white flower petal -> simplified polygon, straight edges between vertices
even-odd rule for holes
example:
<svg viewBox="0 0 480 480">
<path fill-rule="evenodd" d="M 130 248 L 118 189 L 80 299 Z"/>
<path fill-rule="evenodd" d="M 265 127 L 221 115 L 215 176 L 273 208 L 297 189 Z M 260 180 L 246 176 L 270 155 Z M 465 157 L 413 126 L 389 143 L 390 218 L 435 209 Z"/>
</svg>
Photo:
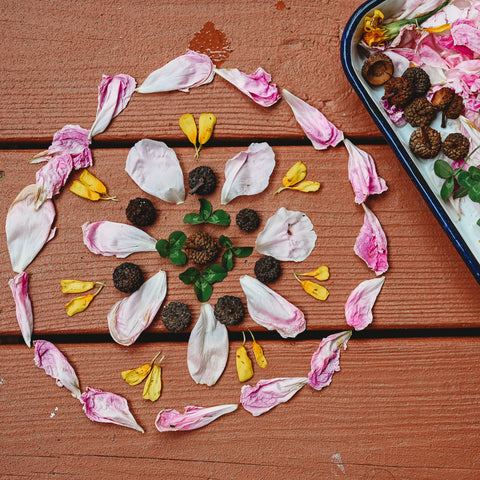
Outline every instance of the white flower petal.
<svg viewBox="0 0 480 480">
<path fill-rule="evenodd" d="M 356 330 L 362 330 L 368 326 L 373 320 L 372 310 L 375 303 L 376 299 L 379 294 L 385 280 L 385 276 L 383 276 L 361 282 L 351 293 L 345 305 L 345 313 L 347 324 L 351 326 Z"/>
</svg>

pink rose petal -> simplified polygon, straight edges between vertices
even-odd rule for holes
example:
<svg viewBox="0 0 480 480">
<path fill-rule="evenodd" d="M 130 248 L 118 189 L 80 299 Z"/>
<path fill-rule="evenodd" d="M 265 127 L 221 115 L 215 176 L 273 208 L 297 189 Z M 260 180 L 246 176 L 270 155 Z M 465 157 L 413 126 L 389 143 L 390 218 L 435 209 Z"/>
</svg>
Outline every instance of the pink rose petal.
<svg viewBox="0 0 480 480">
<path fill-rule="evenodd" d="M 71 154 L 74 168 L 76 170 L 89 167 L 93 164 L 92 155 L 90 148 L 91 140 L 89 137 L 89 131 L 77 125 L 67 125 L 55 133 L 53 139 L 52 143 L 48 150 L 49 155 L 65 153 Z"/>
<path fill-rule="evenodd" d="M 21 272 L 12 279 L 7 282 L 11 288 L 16 308 L 16 316 L 24 340 L 28 347 L 31 347 L 31 338 L 33 330 L 33 315 L 31 302 L 28 293 L 28 276 L 25 272 Z"/>
</svg>

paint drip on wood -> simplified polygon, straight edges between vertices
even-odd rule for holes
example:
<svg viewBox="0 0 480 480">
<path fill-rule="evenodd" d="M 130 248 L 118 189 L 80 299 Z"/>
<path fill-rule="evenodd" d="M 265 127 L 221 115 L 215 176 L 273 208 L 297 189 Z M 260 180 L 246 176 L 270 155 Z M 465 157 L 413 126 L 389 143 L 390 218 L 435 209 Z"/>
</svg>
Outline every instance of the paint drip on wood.
<svg viewBox="0 0 480 480">
<path fill-rule="evenodd" d="M 216 66 L 219 67 L 229 56 L 232 51 L 231 45 L 224 32 L 215 28 L 214 22 L 207 22 L 200 31 L 195 34 L 189 44 L 189 49 L 208 55 Z"/>
</svg>

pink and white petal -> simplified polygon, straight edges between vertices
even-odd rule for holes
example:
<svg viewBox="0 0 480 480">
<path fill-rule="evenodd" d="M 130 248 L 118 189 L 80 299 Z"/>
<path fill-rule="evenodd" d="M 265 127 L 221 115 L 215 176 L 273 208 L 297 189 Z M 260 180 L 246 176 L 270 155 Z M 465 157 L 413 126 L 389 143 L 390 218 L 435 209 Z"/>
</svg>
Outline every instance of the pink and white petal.
<svg viewBox="0 0 480 480">
<path fill-rule="evenodd" d="M 72 158 L 75 170 L 82 168 L 87 168 L 93 164 L 92 155 L 90 148 L 91 140 L 89 137 L 89 131 L 77 125 L 67 125 L 54 134 L 53 140 L 48 150 L 49 155 L 66 153 L 70 154 Z"/>
<path fill-rule="evenodd" d="M 143 331 L 150 326 L 161 306 L 165 298 L 167 291 L 167 282 L 166 273 L 161 270 L 142 284 L 140 288 L 129 296 L 119 301 L 112 307 L 107 316 L 109 330 L 112 337 L 118 344 L 127 346 L 132 345 Z"/>
<path fill-rule="evenodd" d="M 185 407 L 183 414 L 173 409 L 164 409 L 159 412 L 155 421 L 155 426 L 160 432 L 175 431 L 187 431 L 197 429 L 205 426 L 212 422 L 221 416 L 233 412 L 238 408 L 238 404 L 225 404 L 212 407 L 207 407 L 189 406 Z"/>
<path fill-rule="evenodd" d="M 340 370 L 339 360 L 342 344 L 345 350 L 348 342 L 353 332 L 349 330 L 331 335 L 323 339 L 315 353 L 313 355 L 311 361 L 311 369 L 308 375 L 308 382 L 311 387 L 319 391 L 331 383 L 334 373 Z"/>
<path fill-rule="evenodd" d="M 16 316 L 24 340 L 28 347 L 31 347 L 31 340 L 33 329 L 33 315 L 31 302 L 28 293 L 28 276 L 25 272 L 21 272 L 12 279 L 9 280 L 8 283 L 11 289 L 15 303 L 16 309 Z"/>
<path fill-rule="evenodd" d="M 247 275 L 243 275 L 240 279 L 240 283 L 247 299 L 247 306 L 249 314 L 254 321 L 258 324 L 269 330 L 275 330 L 284 338 L 293 338 L 306 329 L 306 322 L 303 312 L 273 290 L 256 279 Z"/>
<path fill-rule="evenodd" d="M 204 384 L 211 386 L 215 384 L 222 374 L 226 366 L 229 352 L 229 343 L 227 327 L 216 320 L 212 306 L 205 302 L 201 307 L 200 315 L 190 335 L 188 344 L 187 355 L 187 363 L 189 372 L 193 380 L 198 384 Z"/>
<path fill-rule="evenodd" d="M 386 236 L 378 219 L 368 207 L 362 203 L 365 212 L 364 223 L 356 240 L 354 247 L 354 251 L 378 276 L 384 273 L 388 270 L 387 251 L 387 241 Z"/>
<path fill-rule="evenodd" d="M 140 93 L 147 93 L 168 92 L 178 90 L 188 92 L 190 88 L 199 86 L 210 83 L 213 79 L 214 75 L 214 66 L 212 60 L 206 55 L 193 51 L 188 51 L 185 55 L 179 56 L 162 67 L 149 74 L 141 86 L 135 90 Z"/>
<path fill-rule="evenodd" d="M 265 142 L 261 143 L 252 143 L 246 151 L 241 152 L 226 162 L 225 169 L 225 180 L 221 194 L 221 204 L 224 205 L 228 203 L 238 196 L 247 195 L 254 195 L 260 193 L 266 189 L 269 183 L 270 176 L 275 166 L 275 155 L 272 149 L 268 143 Z"/>
<path fill-rule="evenodd" d="M 376 300 L 385 281 L 385 277 L 379 277 L 361 282 L 351 293 L 345 305 L 345 313 L 347 324 L 351 326 L 356 330 L 362 330 L 368 326 L 373 320 L 373 315 L 372 310 Z"/>
<path fill-rule="evenodd" d="M 255 386 L 245 385 L 242 387 L 240 401 L 245 409 L 254 416 L 258 416 L 270 410 L 281 403 L 284 403 L 291 399 L 300 389 L 308 383 L 308 378 L 302 377 L 283 377 L 267 380 L 260 380 Z"/>
<path fill-rule="evenodd" d="M 80 400 L 83 405 L 83 409 L 87 417 L 93 421 L 103 423 L 110 423 L 134 429 L 144 433 L 144 429 L 140 427 L 131 413 L 126 399 L 116 394 L 89 387 L 87 387 L 86 391 L 81 395 Z"/>
<path fill-rule="evenodd" d="M 67 388 L 75 398 L 80 399 L 81 393 L 78 378 L 75 371 L 61 351 L 52 343 L 44 340 L 37 340 L 33 342 L 34 346 L 34 359 L 36 366 L 45 370 L 46 374 L 55 379 L 58 386 Z"/>
<path fill-rule="evenodd" d="M 242 92 L 261 106 L 268 107 L 276 103 L 281 97 L 277 87 L 275 84 L 271 84 L 271 75 L 266 72 L 261 68 L 259 68 L 250 75 L 246 74 L 235 68 L 233 69 L 215 69 L 215 73 L 216 73 L 235 86 Z"/>
<path fill-rule="evenodd" d="M 344 137 L 343 132 L 333 125 L 319 110 L 292 94 L 283 88 L 282 93 L 283 97 L 287 102 L 291 108 L 297 121 L 302 128 L 306 135 L 310 140 L 315 149 L 322 150 L 331 146 L 335 146 L 342 141 Z"/>
<path fill-rule="evenodd" d="M 24 188 L 18 195 L 9 208 L 7 215 L 5 229 L 8 249 L 13 270 L 17 273 L 23 272 L 36 256 L 47 242 L 54 236 L 55 230 L 51 228 L 53 222 L 55 217 L 55 208 L 52 200 L 46 200 L 39 209 L 35 209 L 35 203 L 38 192 L 37 185 L 33 184 Z"/>
<path fill-rule="evenodd" d="M 185 197 L 184 179 L 181 167 L 175 152 L 163 142 L 147 139 L 143 139 L 135 144 L 128 153 L 125 170 L 139 187 L 144 191 L 167 202 L 177 204 L 184 203 Z"/>
<path fill-rule="evenodd" d="M 288 210 L 282 206 L 277 212 L 268 219 L 262 232 L 258 234 L 255 244 L 256 249 L 260 254 L 272 256 L 281 261 L 291 261 L 300 262 L 306 259 L 313 250 L 316 242 L 317 236 L 313 228 L 313 224 L 307 215 L 302 212 Z"/>
<path fill-rule="evenodd" d="M 84 243 L 92 253 L 99 254 L 106 256 L 115 256 L 118 258 L 124 258 L 133 253 L 140 252 L 151 252 L 156 251 L 156 240 L 141 229 L 128 224 L 106 221 L 100 221 L 92 223 L 87 222 L 82 225 L 83 239 Z"/>
</svg>

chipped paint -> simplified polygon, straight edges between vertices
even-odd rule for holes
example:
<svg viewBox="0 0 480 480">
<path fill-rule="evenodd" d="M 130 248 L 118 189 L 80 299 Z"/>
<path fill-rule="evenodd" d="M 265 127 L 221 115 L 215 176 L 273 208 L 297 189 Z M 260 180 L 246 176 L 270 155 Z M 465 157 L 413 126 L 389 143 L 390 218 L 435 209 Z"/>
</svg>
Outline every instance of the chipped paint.
<svg viewBox="0 0 480 480">
<path fill-rule="evenodd" d="M 331 460 L 335 467 L 332 467 L 332 472 L 337 478 L 340 474 L 346 475 L 346 473 L 342 460 L 340 452 L 332 455 Z"/>
</svg>

